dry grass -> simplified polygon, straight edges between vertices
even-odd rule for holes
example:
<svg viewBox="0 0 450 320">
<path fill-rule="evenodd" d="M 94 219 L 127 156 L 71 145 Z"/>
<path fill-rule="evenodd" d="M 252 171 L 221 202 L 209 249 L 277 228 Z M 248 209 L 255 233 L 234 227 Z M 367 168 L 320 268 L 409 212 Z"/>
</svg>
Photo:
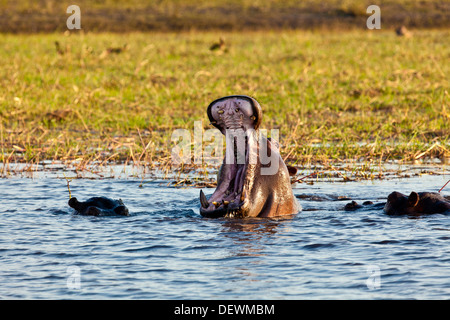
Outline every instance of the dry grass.
<svg viewBox="0 0 450 320">
<path fill-rule="evenodd" d="M 368 6 L 374 4 L 371 0 L 330 0 L 326 1 L 312 0 L 192 0 L 173 0 L 155 1 L 133 0 L 122 1 L 112 0 L 93 1 L 89 0 L 77 0 L 76 4 L 80 7 L 82 15 L 82 27 L 85 32 L 119 32 L 144 31 L 235 30 L 314 29 L 365 29 L 368 15 L 366 11 Z M 2 0 L 0 4 L 0 32 L 22 32 L 26 33 L 66 31 L 66 24 L 68 3 L 54 0 Z M 450 24 L 450 3 L 444 0 L 379 0 L 375 3 L 382 9 L 382 29 L 393 29 L 403 25 L 413 28 L 448 28 Z"/>
</svg>

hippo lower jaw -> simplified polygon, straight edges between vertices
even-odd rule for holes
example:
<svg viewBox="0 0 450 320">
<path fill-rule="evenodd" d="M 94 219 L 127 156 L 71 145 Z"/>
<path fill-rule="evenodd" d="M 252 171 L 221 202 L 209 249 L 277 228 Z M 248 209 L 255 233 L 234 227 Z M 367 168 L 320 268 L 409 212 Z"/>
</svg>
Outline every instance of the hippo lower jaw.
<svg viewBox="0 0 450 320">
<path fill-rule="evenodd" d="M 202 190 L 200 190 L 200 214 L 204 217 L 232 217 L 241 218 L 247 215 L 249 204 L 246 195 L 249 194 L 245 191 L 246 181 L 248 176 L 247 172 L 248 162 L 248 144 L 246 141 L 245 146 L 245 152 L 246 164 L 238 164 L 238 156 L 235 148 L 234 157 L 234 164 L 228 164 L 224 163 L 218 173 L 218 184 L 216 190 L 208 201 Z"/>
<path fill-rule="evenodd" d="M 200 214 L 204 217 L 213 218 L 227 217 L 225 218 L 243 218 L 246 216 L 244 208 L 244 203 L 239 204 L 235 205 L 232 203 L 231 205 L 221 204 L 219 208 L 216 209 L 212 208 L 213 209 L 203 208 L 203 206 L 200 210 Z"/>
<path fill-rule="evenodd" d="M 237 175 L 222 181 L 221 185 L 228 185 L 228 188 L 220 189 L 218 187 L 211 197 L 209 201 L 207 200 L 205 195 L 201 189 L 200 192 L 200 201 L 201 205 L 200 210 L 200 214 L 204 217 L 214 218 L 223 217 L 231 217 L 242 218 L 248 215 L 248 199 L 245 197 L 246 193 L 241 190 L 240 192 L 234 191 L 234 185 L 243 185 L 244 179 Z"/>
</svg>

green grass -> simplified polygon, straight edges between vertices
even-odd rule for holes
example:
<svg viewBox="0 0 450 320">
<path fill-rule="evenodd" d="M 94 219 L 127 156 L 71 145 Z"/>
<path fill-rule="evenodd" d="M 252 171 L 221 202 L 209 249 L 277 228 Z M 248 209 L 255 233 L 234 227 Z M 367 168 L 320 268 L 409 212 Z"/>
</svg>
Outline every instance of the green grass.
<svg viewBox="0 0 450 320">
<path fill-rule="evenodd" d="M 282 153 L 292 163 L 303 164 L 317 161 L 335 163 L 344 160 L 364 161 L 398 159 L 407 161 L 429 156 L 448 157 L 450 148 L 449 63 L 448 30 L 418 30 L 408 39 L 398 37 L 392 32 L 367 30 L 346 32 L 292 31 L 270 32 L 199 32 L 177 33 L 81 34 L 66 36 L 59 34 L 21 35 L 0 35 L 0 105 L 2 162 L 35 162 L 46 160 L 81 161 L 85 164 L 96 161 L 145 161 L 156 166 L 166 163 L 170 158 L 172 130 L 179 128 L 194 129 L 194 121 L 202 120 L 205 129 L 209 128 L 206 111 L 209 102 L 219 97 L 232 94 L 245 94 L 253 96 L 261 103 L 264 114 L 262 128 L 280 128 Z M 227 52 L 210 52 L 209 46 L 223 36 L 227 44 Z M 122 53 L 106 55 L 102 52 L 109 47 L 119 47 L 128 44 L 128 49 Z M 59 41 L 66 53 L 61 55 L 56 52 L 54 41 Z"/>
</svg>

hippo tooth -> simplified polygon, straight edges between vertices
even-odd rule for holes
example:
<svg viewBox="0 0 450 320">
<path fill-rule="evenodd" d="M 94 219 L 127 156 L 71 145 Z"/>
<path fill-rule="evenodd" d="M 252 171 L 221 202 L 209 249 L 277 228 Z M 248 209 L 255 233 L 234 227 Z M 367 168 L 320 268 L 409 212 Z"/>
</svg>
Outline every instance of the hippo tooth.
<svg viewBox="0 0 450 320">
<path fill-rule="evenodd" d="M 240 201 L 243 202 L 245 198 L 245 195 L 244 190 L 241 194 Z"/>
<path fill-rule="evenodd" d="M 204 208 L 208 208 L 209 206 L 209 204 L 207 200 L 205 195 L 201 189 L 200 191 L 200 198 L 201 206 Z"/>
</svg>

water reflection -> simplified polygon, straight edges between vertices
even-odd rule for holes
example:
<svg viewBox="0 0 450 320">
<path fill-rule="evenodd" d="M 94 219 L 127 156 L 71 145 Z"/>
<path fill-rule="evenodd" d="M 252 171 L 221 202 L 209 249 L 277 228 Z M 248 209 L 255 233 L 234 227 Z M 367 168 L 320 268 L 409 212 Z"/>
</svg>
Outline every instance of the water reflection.
<svg viewBox="0 0 450 320">
<path fill-rule="evenodd" d="M 291 217 L 280 220 L 255 218 L 253 219 L 228 219 L 223 222 L 221 234 L 232 241 L 232 245 L 229 246 L 229 257 L 246 256 L 264 256 L 263 248 L 267 245 L 267 242 L 276 237 L 277 233 L 285 227 L 287 222 L 293 218 Z"/>
<path fill-rule="evenodd" d="M 225 253 L 224 262 L 221 267 L 223 274 L 227 274 L 227 283 L 226 290 L 232 293 L 239 295 L 244 294 L 242 288 L 246 288 L 245 295 L 252 294 L 249 292 L 254 291 L 253 294 L 258 294 L 261 286 L 266 288 L 272 286 L 271 268 L 268 267 L 272 264 L 272 256 L 277 255 L 275 247 L 279 244 L 280 238 L 288 230 L 288 226 L 292 221 L 292 216 L 288 219 L 284 219 L 280 220 L 256 218 L 252 219 L 228 219 L 222 221 L 222 229 L 219 234 L 227 240 L 228 244 L 225 248 Z"/>
<path fill-rule="evenodd" d="M 258 237 L 262 237 L 263 235 L 274 234 L 277 232 L 277 229 L 283 220 L 278 220 L 255 218 L 249 218 L 247 219 L 228 219 L 224 222 L 223 226 L 225 234 L 229 234 L 238 236 L 243 233 L 245 234 L 258 235 Z"/>
<path fill-rule="evenodd" d="M 308 194 L 330 199 L 326 201 L 310 197 L 299 197 L 302 206 L 308 210 L 288 219 L 202 219 L 198 213 L 198 190 L 191 188 L 174 190 L 152 182 L 136 192 L 140 179 L 114 180 L 75 180 L 71 188 L 82 199 L 101 193 L 113 197 L 126 196 L 125 200 L 135 214 L 124 219 L 82 217 L 70 214 L 67 204 L 67 188 L 65 179 L 0 179 L 0 189 L 3 196 L 2 218 L 0 222 L 0 248 L 2 260 L 0 298 L 40 299 L 45 298 L 74 299 L 134 298 L 167 299 L 270 299 L 309 298 L 318 299 L 342 297 L 355 299 L 368 298 L 390 299 L 395 298 L 441 299 L 450 296 L 450 287 L 448 283 L 448 268 L 450 219 L 443 215 L 424 217 L 391 217 L 382 213 L 381 209 L 349 213 L 341 210 L 347 201 L 335 201 L 333 197 L 343 196 L 379 202 L 394 190 L 405 193 L 414 190 L 440 190 L 450 177 L 430 175 L 396 181 L 392 180 L 350 183 L 320 183 L 295 190 L 298 195 Z M 381 288 L 369 291 L 365 282 L 368 277 L 365 266 L 378 265 L 381 271 Z M 81 272 L 81 292 L 67 287 L 67 267 L 78 266 Z M 448 186 L 442 192 L 445 196 L 450 194 Z M 413 283 L 409 274 L 414 275 Z"/>
</svg>

